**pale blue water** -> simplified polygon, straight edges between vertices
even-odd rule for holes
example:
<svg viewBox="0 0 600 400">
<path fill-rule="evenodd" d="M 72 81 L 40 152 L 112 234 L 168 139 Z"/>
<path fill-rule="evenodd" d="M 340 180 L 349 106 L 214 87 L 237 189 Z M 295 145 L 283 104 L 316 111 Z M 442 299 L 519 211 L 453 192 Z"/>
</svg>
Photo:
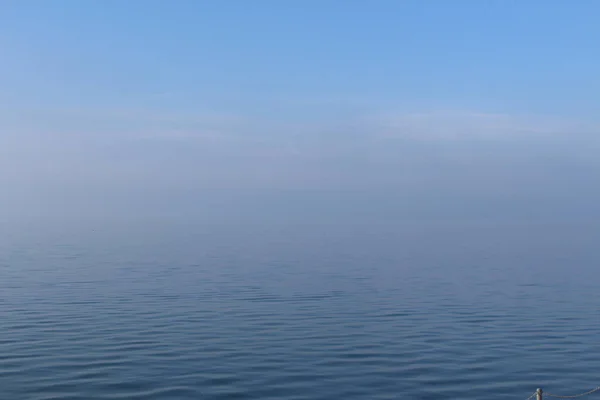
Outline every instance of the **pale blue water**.
<svg viewBox="0 0 600 400">
<path fill-rule="evenodd" d="M 214 227 L 190 224 L 121 228 L 42 230 L 3 233 L 0 252 L 0 398 L 9 400 L 92 399 L 511 399 L 526 399 L 537 386 L 568 395 L 600 385 L 600 351 L 599 230 L 583 224 L 465 224 L 391 224 L 354 226 Z"/>
</svg>

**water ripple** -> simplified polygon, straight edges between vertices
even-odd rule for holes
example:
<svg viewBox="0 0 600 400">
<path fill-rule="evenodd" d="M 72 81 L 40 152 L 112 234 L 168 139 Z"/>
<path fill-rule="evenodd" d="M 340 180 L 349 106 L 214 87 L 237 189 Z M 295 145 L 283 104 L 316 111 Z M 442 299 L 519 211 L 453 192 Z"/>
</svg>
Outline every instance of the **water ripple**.
<svg viewBox="0 0 600 400">
<path fill-rule="evenodd" d="M 235 246 L 190 244 L 190 240 L 162 242 L 163 248 L 149 245 L 129 248 L 122 243 L 98 248 L 87 242 L 27 251 L 16 247 L 0 259 L 0 383 L 4 397 L 29 400 L 74 399 L 373 399 L 499 399 L 527 397 L 537 386 L 576 391 L 597 385 L 600 320 L 597 315 L 599 296 L 590 281 L 589 264 L 581 264 L 581 279 L 575 275 L 564 281 L 574 266 L 556 264 L 546 268 L 550 254 L 527 254 L 520 246 L 478 247 L 475 234 L 470 253 L 462 253 L 445 245 L 435 248 L 439 254 L 414 250 L 409 262 L 396 243 L 393 251 L 371 241 L 370 245 L 381 253 L 365 254 L 361 247 L 332 242 L 330 247 L 306 239 L 305 245 L 260 245 L 253 237 Z"/>
</svg>

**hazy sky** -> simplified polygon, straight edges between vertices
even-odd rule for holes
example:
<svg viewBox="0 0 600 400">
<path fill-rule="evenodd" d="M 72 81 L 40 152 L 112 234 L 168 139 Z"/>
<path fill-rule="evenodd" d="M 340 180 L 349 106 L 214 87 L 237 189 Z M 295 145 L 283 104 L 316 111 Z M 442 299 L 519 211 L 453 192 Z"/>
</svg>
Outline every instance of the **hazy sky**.
<svg viewBox="0 0 600 400">
<path fill-rule="evenodd" d="M 388 220 L 407 218 L 599 218 L 600 157 L 600 71 L 600 2 L 593 0 L 347 0 L 91 1 L 7 0 L 0 2 L 0 217 L 16 219 L 46 216 L 118 215 L 123 216 L 210 216 L 229 219 L 251 214 L 276 218 L 321 219 L 326 216 Z"/>
</svg>

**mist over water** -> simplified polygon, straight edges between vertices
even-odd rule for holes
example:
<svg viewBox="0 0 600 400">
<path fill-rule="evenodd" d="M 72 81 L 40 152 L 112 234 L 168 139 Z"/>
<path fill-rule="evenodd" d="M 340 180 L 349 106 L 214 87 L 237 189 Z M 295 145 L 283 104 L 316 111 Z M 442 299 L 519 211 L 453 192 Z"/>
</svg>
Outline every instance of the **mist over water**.
<svg viewBox="0 0 600 400">
<path fill-rule="evenodd" d="M 6 398 L 40 400 L 61 399 L 387 399 L 526 398 L 537 387 L 568 394 L 598 386 L 595 372 L 600 365 L 597 278 L 600 191 L 592 183 L 598 181 L 597 141 L 586 133 L 518 136 L 511 131 L 504 136 L 415 137 L 410 135 L 388 138 L 356 133 L 338 143 L 335 135 L 318 138 L 310 132 L 287 143 L 269 135 L 245 141 L 236 136 L 212 147 L 202 138 L 130 138 L 125 141 L 94 135 L 73 136 L 66 146 L 51 141 L 29 142 L 16 136 L 6 137 L 0 177 L 4 186 L 0 218 L 0 386 Z"/>
</svg>

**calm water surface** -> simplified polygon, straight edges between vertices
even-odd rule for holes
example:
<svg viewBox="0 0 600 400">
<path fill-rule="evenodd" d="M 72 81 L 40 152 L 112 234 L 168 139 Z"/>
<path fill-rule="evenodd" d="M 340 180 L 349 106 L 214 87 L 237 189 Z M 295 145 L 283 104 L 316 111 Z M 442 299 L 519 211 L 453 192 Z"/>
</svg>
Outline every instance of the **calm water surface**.
<svg viewBox="0 0 600 400">
<path fill-rule="evenodd" d="M 320 226 L 220 228 L 187 225 L 122 229 L 88 229 L 2 234 L 0 249 L 0 387 L 2 399 L 283 399 L 524 399 L 538 386 L 570 394 L 600 385 L 599 230 L 582 224 L 460 224 L 450 223 L 335 227 Z"/>
</svg>

